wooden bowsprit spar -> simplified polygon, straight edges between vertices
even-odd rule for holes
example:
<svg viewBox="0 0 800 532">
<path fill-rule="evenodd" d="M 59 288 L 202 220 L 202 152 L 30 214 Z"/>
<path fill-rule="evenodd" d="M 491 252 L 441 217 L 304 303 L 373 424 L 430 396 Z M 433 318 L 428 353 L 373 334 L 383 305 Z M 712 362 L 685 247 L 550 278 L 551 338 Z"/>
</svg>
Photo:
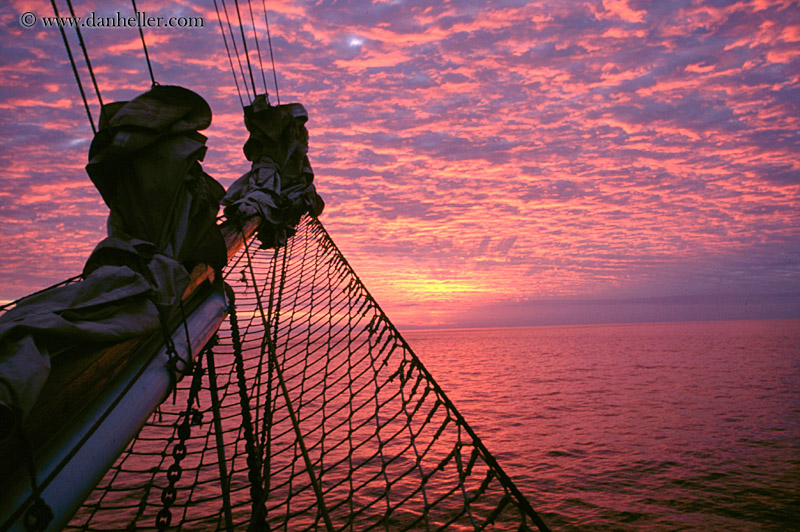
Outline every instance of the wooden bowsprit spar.
<svg viewBox="0 0 800 532">
<path fill-rule="evenodd" d="M 46 529 L 59 530 L 63 528 L 89 493 L 172 389 L 176 377 L 161 333 L 149 337 L 131 340 L 112 345 L 83 345 L 53 357 L 51 374 L 36 404 L 25 420 L 21 438 L 7 434 L 0 444 L 0 530 L 37 530 L 36 517 L 29 511 L 35 501 L 26 455 L 32 460 L 37 489 L 55 516 Z M 212 289 L 213 269 L 200 265 L 192 273 L 192 280 L 183 297 L 186 319 L 172 321 L 172 340 L 178 357 L 189 362 L 194 361 L 222 323 L 229 303 L 220 291 Z M 227 227 L 225 234 L 230 256 L 234 255 L 242 245 L 242 231 Z M 246 235 L 254 232 L 258 221 L 254 220 L 245 227 Z"/>
</svg>

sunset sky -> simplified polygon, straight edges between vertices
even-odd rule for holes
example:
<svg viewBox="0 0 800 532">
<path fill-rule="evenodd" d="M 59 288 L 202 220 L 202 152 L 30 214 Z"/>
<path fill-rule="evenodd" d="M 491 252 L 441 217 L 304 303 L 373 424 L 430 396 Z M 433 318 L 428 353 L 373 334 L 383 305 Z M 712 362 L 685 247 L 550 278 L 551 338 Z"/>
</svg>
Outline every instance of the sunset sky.
<svg viewBox="0 0 800 532">
<path fill-rule="evenodd" d="M 399 327 L 454 327 L 800 317 L 800 3 L 788 1 L 589 0 L 515 1 L 368 0 L 269 2 L 269 15 L 281 102 L 300 101 L 309 110 L 310 154 L 318 190 L 328 204 L 321 220 L 374 296 Z M 79 273 L 93 246 L 104 237 L 107 209 L 84 171 L 92 133 L 59 31 L 41 26 L 41 16 L 53 16 L 49 1 L 10 1 L 0 7 L 2 40 L 0 185 L 0 299 L 11 300 Z M 144 30 L 157 82 L 188 87 L 206 98 L 214 112 L 204 169 L 226 186 L 250 167 L 240 149 L 246 137 L 240 105 L 212 0 L 161 2 L 138 0 L 136 5 L 149 16 L 201 16 L 203 28 L 148 28 Z M 149 88 L 150 82 L 138 32 L 135 28 L 82 28 L 104 101 L 127 100 Z M 132 16 L 131 3 L 73 1 L 77 16 Z M 240 1 L 257 86 L 264 89 L 246 0 Z M 270 64 L 261 3 L 253 2 L 264 68 Z M 100 111 L 82 58 L 78 63 L 95 119 Z M 242 52 L 234 1 L 225 2 Z M 27 11 L 39 17 L 32 28 L 22 27 L 19 17 Z M 74 30 L 67 31 L 75 55 L 82 57 Z M 272 71 L 265 75 L 271 99 L 276 102 Z M 70 14 L 64 0 L 57 2 L 61 15 Z"/>
</svg>

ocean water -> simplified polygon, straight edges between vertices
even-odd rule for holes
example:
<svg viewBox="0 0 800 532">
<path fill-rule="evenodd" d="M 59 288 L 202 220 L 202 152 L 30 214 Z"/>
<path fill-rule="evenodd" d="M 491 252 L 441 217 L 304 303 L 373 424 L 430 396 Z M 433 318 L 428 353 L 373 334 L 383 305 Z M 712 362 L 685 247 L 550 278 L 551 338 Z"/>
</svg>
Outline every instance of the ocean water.
<svg viewBox="0 0 800 532">
<path fill-rule="evenodd" d="M 800 320 L 787 320 L 412 331 L 404 333 L 404 337 L 545 521 L 555 530 L 800 530 Z"/>
</svg>

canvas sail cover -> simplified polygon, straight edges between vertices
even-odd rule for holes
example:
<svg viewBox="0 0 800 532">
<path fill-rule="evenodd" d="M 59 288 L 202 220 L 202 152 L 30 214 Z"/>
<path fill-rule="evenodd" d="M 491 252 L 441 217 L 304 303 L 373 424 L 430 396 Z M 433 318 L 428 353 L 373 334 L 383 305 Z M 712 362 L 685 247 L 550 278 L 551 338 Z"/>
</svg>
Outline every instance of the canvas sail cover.
<svg viewBox="0 0 800 532">
<path fill-rule="evenodd" d="M 216 224 L 219 202 L 225 193 L 224 188 L 204 172 L 199 164 L 206 152 L 205 137 L 197 132 L 211 125 L 211 111 L 204 99 L 190 90 L 175 86 L 155 86 L 152 90 L 129 102 L 118 102 L 104 107 L 100 122 L 100 130 L 91 145 L 87 172 L 111 211 L 109 218 L 109 236 L 125 238 L 132 237 L 153 243 L 157 251 L 185 263 L 203 262 L 219 268 L 225 265 L 226 247 Z"/>
<path fill-rule="evenodd" d="M 314 176 L 308 157 L 308 134 L 305 124 L 309 116 L 304 107 L 298 103 L 270 106 L 265 95 L 258 95 L 252 104 L 244 108 L 245 123 L 250 135 L 243 148 L 246 158 L 252 162 L 251 170 L 232 184 L 222 202 L 228 219 L 236 220 L 258 215 L 262 221 L 257 236 L 265 248 L 281 247 L 295 232 L 295 228 L 304 214 L 319 215 L 324 207 L 324 202 L 317 193 L 313 181 Z"/>
<path fill-rule="evenodd" d="M 91 145 L 87 171 L 109 208 L 108 237 L 99 243 L 85 264 L 82 281 L 26 298 L 0 318 L 0 424 L 14 421 L 30 411 L 48 376 L 51 356 L 72 346 L 90 342 L 116 342 L 157 331 L 159 324 L 174 310 L 189 283 L 189 271 L 195 264 L 205 263 L 219 269 L 226 263 L 226 247 L 215 221 L 225 189 L 203 171 L 199 163 L 206 152 L 205 137 L 197 132 L 211 125 L 211 110 L 201 96 L 181 87 L 158 86 L 128 102 L 116 102 L 103 107 L 99 129 Z"/>
</svg>

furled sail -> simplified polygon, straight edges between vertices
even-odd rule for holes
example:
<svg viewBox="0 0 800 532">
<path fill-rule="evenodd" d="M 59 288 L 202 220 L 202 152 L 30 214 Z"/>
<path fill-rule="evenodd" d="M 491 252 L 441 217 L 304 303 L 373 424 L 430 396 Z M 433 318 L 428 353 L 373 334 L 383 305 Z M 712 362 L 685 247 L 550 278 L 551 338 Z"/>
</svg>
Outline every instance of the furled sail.
<svg viewBox="0 0 800 532">
<path fill-rule="evenodd" d="M 264 94 L 257 96 L 251 105 L 244 107 L 245 124 L 250 134 L 244 146 L 244 152 L 247 159 L 252 162 L 252 168 L 230 186 L 223 202 L 227 219 L 237 219 L 254 216 L 260 216 L 259 236 L 262 246 L 275 248 L 284 245 L 303 215 L 309 213 L 315 217 L 322 213 L 325 204 L 316 191 L 313 181 L 314 176 L 308 157 L 308 133 L 305 126 L 308 116 L 304 107 L 298 103 L 270 106 Z"/>
<path fill-rule="evenodd" d="M 215 219 L 225 189 L 201 170 L 199 162 L 205 154 L 205 137 L 197 132 L 211 124 L 211 109 L 198 94 L 182 87 L 157 86 L 129 102 L 117 102 L 104 106 L 98 132 L 91 145 L 87 171 L 109 208 L 108 237 L 100 242 L 87 261 L 81 282 L 53 289 L 20 301 L 14 309 L 0 316 L 0 426 L 5 434 L 32 408 L 49 374 L 51 356 L 67 351 L 73 345 L 102 342 L 118 342 L 152 333 L 175 311 L 190 281 L 189 270 L 202 262 L 220 270 L 226 261 L 226 248 Z"/>
</svg>

